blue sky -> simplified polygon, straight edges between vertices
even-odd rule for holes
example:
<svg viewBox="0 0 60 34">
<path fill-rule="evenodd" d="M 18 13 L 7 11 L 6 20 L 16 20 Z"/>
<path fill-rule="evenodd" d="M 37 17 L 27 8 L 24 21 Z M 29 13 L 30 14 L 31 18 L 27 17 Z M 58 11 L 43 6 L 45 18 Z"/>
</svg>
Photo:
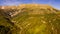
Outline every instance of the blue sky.
<svg viewBox="0 0 60 34">
<path fill-rule="evenodd" d="M 0 0 L 0 6 L 9 5 L 14 5 L 25 4 L 33 3 L 40 4 L 48 4 L 54 7 L 55 8 L 60 10 L 60 0 Z"/>
</svg>

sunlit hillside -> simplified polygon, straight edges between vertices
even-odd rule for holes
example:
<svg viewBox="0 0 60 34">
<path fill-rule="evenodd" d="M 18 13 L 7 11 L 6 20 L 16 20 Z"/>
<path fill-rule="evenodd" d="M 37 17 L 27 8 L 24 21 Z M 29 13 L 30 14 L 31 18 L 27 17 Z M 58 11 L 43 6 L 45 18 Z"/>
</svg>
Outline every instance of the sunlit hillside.
<svg viewBox="0 0 60 34">
<path fill-rule="evenodd" d="M 22 4 L 18 6 L 0 6 L 0 34 L 60 34 L 60 10 L 58 10 L 54 8 L 49 5 L 43 4 Z M 5 8 L 6 8 L 6 9 L 5 10 Z"/>
</svg>

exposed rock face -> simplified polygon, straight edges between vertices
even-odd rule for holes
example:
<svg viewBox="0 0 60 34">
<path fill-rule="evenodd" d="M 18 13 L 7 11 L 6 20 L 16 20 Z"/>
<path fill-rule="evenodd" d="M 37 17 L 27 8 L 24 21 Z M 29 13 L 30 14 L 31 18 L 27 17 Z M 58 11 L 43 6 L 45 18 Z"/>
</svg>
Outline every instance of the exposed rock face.
<svg viewBox="0 0 60 34">
<path fill-rule="evenodd" d="M 22 4 L 18 6 L 0 6 L 0 31 L 2 31 L 2 32 L 0 32 L 2 34 L 2 32 L 4 32 L 3 34 L 5 33 L 5 31 L 7 31 L 6 34 L 60 34 L 60 13 L 59 10 L 55 9 L 52 7 L 48 5 L 44 5 L 44 4 Z M 5 29 L 5 30 L 1 30 L 1 29 Z M 8 30 L 6 30 L 7 28 Z M 1 28 L 2 27 L 2 28 Z"/>
</svg>

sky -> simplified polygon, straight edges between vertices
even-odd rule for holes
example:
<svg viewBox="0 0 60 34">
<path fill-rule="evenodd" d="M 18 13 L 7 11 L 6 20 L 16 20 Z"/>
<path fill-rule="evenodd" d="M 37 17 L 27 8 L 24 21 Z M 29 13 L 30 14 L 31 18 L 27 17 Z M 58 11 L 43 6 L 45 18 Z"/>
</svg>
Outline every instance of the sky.
<svg viewBox="0 0 60 34">
<path fill-rule="evenodd" d="M 47 4 L 55 8 L 60 10 L 60 0 L 0 0 L 0 6 L 4 6 L 9 5 L 7 6 L 14 5 L 25 4 L 30 4 L 34 3 L 39 4 Z"/>
</svg>

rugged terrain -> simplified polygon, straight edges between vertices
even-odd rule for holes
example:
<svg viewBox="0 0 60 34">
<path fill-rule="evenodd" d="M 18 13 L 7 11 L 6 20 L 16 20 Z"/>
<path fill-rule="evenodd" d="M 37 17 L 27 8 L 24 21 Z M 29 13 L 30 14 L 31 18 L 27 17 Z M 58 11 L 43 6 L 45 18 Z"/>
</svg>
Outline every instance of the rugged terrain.
<svg viewBox="0 0 60 34">
<path fill-rule="evenodd" d="M 18 6 L 0 6 L 0 34 L 60 34 L 60 10 L 58 10 L 48 5 L 42 4 L 22 4 Z"/>
</svg>

